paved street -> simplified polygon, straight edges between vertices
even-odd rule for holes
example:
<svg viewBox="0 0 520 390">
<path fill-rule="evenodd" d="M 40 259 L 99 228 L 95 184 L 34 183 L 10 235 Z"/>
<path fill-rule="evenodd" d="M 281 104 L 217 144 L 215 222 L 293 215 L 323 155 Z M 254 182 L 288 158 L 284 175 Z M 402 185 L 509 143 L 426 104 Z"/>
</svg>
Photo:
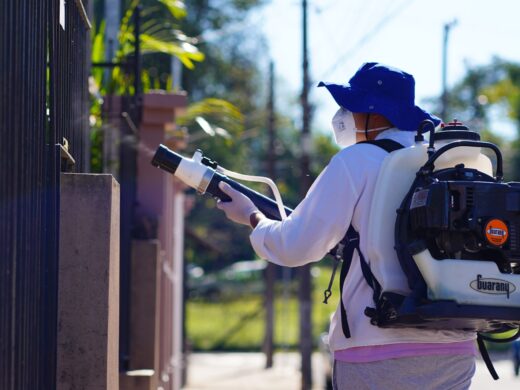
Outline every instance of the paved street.
<svg viewBox="0 0 520 390">
<path fill-rule="evenodd" d="M 509 355 L 492 356 L 495 368 L 500 378 L 498 381 L 493 380 L 488 371 L 485 365 L 482 361 L 477 361 L 477 370 L 474 379 L 472 383 L 471 390 L 487 390 L 491 389 L 510 390 L 516 390 L 520 389 L 520 377 L 515 377 L 514 375 L 512 362 L 509 358 Z"/>
<path fill-rule="evenodd" d="M 185 390 L 207 390 L 211 389 L 242 390 L 298 390 L 300 385 L 299 364 L 299 356 L 295 353 L 275 354 L 274 367 L 268 370 L 264 370 L 264 354 L 256 353 L 195 353 L 190 356 L 188 375 L 188 384 Z M 487 390 L 491 389 L 510 390 L 520 389 L 520 378 L 514 377 L 512 364 L 507 355 L 493 356 L 496 369 L 501 379 L 494 381 L 491 377 L 482 361 L 477 361 L 477 371 L 470 390 Z M 313 357 L 314 390 L 323 389 L 324 385 L 323 371 L 324 365 L 321 354 L 315 353 Z"/>
<path fill-rule="evenodd" d="M 195 353 L 190 356 L 188 371 L 188 384 L 185 390 L 205 390 L 212 389 L 243 390 L 247 389 L 256 390 L 271 389 L 296 390 L 300 387 L 299 355 L 295 353 L 277 353 L 274 357 L 274 367 L 268 370 L 264 370 L 265 360 L 264 355 L 260 353 Z M 313 355 L 313 370 L 316 383 L 314 389 L 324 389 L 324 384 L 323 376 L 317 374 L 323 371 L 323 365 L 322 356 L 317 353 Z"/>
</svg>

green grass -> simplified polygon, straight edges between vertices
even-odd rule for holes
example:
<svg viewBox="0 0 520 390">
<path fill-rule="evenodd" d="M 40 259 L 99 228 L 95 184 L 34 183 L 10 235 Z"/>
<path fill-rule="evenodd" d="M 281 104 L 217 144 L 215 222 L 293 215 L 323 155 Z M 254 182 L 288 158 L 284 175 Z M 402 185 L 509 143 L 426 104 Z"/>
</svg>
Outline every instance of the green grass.
<svg viewBox="0 0 520 390">
<path fill-rule="evenodd" d="M 246 295 L 220 302 L 212 302 L 197 300 L 187 301 L 187 336 L 193 350 L 233 350 L 238 351 L 257 350 L 261 349 L 264 332 L 265 311 L 263 301 L 263 295 Z M 298 348 L 298 336 L 299 318 L 297 294 L 295 289 L 296 285 L 292 286 L 288 299 L 284 298 L 282 284 L 278 283 L 276 287 L 274 338 L 276 347 L 294 349 Z M 331 314 L 335 309 L 339 298 L 339 288 L 337 279 L 332 289 L 333 293 L 327 305 L 323 304 L 323 290 L 327 287 L 331 270 L 327 267 L 318 267 L 318 275 L 313 278 L 312 307 L 313 339 L 317 344 L 319 335 L 328 328 L 329 319 Z M 340 278 L 338 273 L 336 279 Z"/>
<path fill-rule="evenodd" d="M 203 351 L 261 351 L 264 334 L 265 311 L 262 294 L 249 294 L 214 302 L 198 300 L 187 301 L 187 334 L 192 350 Z M 283 285 L 279 282 L 275 289 L 275 311 L 274 340 L 276 348 L 298 349 L 299 318 L 297 291 L 297 283 L 293 283 L 289 288 L 288 299 L 284 299 Z M 319 274 L 313 278 L 312 307 L 313 335 L 313 342 L 317 345 L 320 334 L 328 329 L 330 316 L 334 311 L 339 299 L 339 269 L 332 290 L 332 295 L 327 305 L 323 304 L 323 290 L 327 287 L 331 273 L 331 269 L 321 265 L 318 269 Z M 509 349 L 510 343 L 487 343 L 489 349 L 495 351 L 502 351 Z M 510 337 L 516 330 L 493 336 L 499 339 Z"/>
</svg>

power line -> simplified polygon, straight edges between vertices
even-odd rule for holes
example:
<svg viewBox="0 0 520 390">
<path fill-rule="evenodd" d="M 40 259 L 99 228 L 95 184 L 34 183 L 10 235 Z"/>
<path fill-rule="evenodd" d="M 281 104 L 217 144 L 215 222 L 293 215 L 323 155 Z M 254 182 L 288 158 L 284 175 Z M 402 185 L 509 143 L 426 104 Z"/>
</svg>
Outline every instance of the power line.
<svg viewBox="0 0 520 390">
<path fill-rule="evenodd" d="M 351 56 L 371 39 L 387 24 L 393 19 L 399 15 L 405 9 L 412 4 L 414 0 L 405 0 L 401 5 L 395 8 L 393 12 L 391 12 L 380 20 L 371 30 L 367 33 L 351 48 L 338 58 L 338 60 L 323 74 L 326 76 L 332 73 L 336 70 L 339 65 L 343 63 L 345 59 Z"/>
<path fill-rule="evenodd" d="M 318 13 L 321 13 L 326 11 L 331 8 L 334 8 L 337 4 L 340 1 L 338 0 L 332 0 L 327 4 L 320 5 L 312 4 L 313 8 L 314 6 L 314 11 Z"/>
<path fill-rule="evenodd" d="M 361 1 L 353 2 L 350 11 L 346 13 L 341 12 L 337 12 L 338 0 L 325 6 L 314 5 L 314 12 L 318 20 L 316 23 L 320 25 L 319 31 L 323 36 L 320 46 L 325 42 L 329 44 L 334 53 L 340 53 L 345 45 L 340 45 L 336 39 L 339 38 L 343 42 L 345 41 L 344 36 L 353 37 L 357 36 L 356 32 L 359 32 L 358 25 L 365 25 L 369 19 L 380 20 L 379 16 L 385 16 L 389 7 L 374 19 L 374 15 L 373 8 L 377 8 L 377 0 L 365 0 Z M 337 30 L 338 24 L 338 18 L 340 18 L 340 25 L 344 31 L 339 35 Z M 324 14 L 331 11 L 333 20 L 331 23 L 331 15 L 328 15 L 325 19 Z"/>
</svg>

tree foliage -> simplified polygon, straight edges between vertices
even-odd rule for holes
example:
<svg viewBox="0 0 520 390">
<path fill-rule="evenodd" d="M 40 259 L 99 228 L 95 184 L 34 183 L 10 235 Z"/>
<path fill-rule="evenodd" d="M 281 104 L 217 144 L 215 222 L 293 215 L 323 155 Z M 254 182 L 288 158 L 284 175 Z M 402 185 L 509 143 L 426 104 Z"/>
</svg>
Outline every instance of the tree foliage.
<svg viewBox="0 0 520 390">
<path fill-rule="evenodd" d="M 140 0 L 143 11 L 143 34 L 141 38 L 144 55 L 142 78 L 144 89 L 171 89 L 171 55 L 177 55 L 184 66 L 182 74 L 182 88 L 188 92 L 190 104 L 183 116 L 176 118 L 177 124 L 188 132 L 188 146 L 182 153 L 190 156 L 197 148 L 229 170 L 256 175 L 267 175 L 267 80 L 266 73 L 269 57 L 263 37 L 249 24 L 248 17 L 263 4 L 263 0 L 195 0 L 187 2 L 168 0 Z M 255 258 L 254 253 L 249 243 L 249 229 L 229 222 L 221 211 L 215 208 L 213 199 L 196 195 L 192 191 L 187 198 L 195 204 L 186 220 L 186 232 L 185 259 L 208 268 L 220 268 L 234 261 Z M 301 147 L 300 134 L 292 119 L 279 111 L 276 116 L 276 181 L 288 206 L 293 207 L 301 200 L 299 163 Z M 115 60 L 130 59 L 135 38 L 130 15 L 136 4 L 136 0 L 124 1 L 126 12 L 121 26 L 120 47 Z M 317 134 L 311 176 L 316 177 L 336 151 L 329 137 Z M 123 93 L 125 88 L 131 88 L 131 79 L 124 79 L 124 74 L 117 69 L 112 75 L 112 80 L 118 80 L 118 88 L 104 84 L 105 72 L 95 70 L 94 77 L 100 85 L 105 85 L 101 95 L 109 91 Z M 93 61 L 104 61 L 104 23 L 99 19 L 93 38 Z M 246 184 L 268 195 L 270 191 L 262 185 Z M 96 0 L 98 9 L 101 0 Z"/>
<path fill-rule="evenodd" d="M 189 138 L 188 154 L 198 148 L 225 168 L 245 173 L 260 174 L 258 152 L 264 148 L 266 115 L 265 106 L 265 91 L 261 65 L 257 57 L 265 51 L 260 36 L 243 23 L 259 4 L 259 0 L 225 1 L 210 1 L 201 0 L 187 2 L 187 17 L 182 21 L 181 29 L 198 40 L 200 50 L 205 53 L 205 60 L 194 68 L 183 72 L 182 84 L 192 102 L 186 114 L 180 119 L 180 123 L 188 128 Z M 186 242 L 186 260 L 203 264 L 207 268 L 218 268 L 237 260 L 251 259 L 255 256 L 248 239 L 249 229 L 229 222 L 220 210 L 214 209 L 214 200 L 197 196 L 192 210 L 186 222 L 189 232 Z M 223 111 L 228 113 L 226 120 L 219 120 L 216 116 Z M 216 99 L 231 103 L 238 111 L 220 103 Z"/>
<path fill-rule="evenodd" d="M 463 78 L 453 89 L 450 93 L 450 97 L 449 106 L 452 113 L 456 112 L 457 117 L 466 122 L 474 123 L 482 127 L 488 127 L 489 125 L 491 111 L 490 109 L 497 105 L 503 105 L 506 109 L 508 117 L 516 122 L 520 119 L 520 65 L 497 58 L 494 58 L 490 64 L 483 65 L 479 66 L 469 67 L 466 74 Z"/>
<path fill-rule="evenodd" d="M 520 144 L 518 138 L 520 134 L 520 64 L 515 63 L 498 58 L 494 58 L 489 64 L 469 67 L 465 76 L 458 82 L 450 93 L 450 111 L 454 117 L 469 125 L 471 129 L 481 132 L 482 139 L 493 142 L 501 146 L 506 158 L 505 164 L 506 168 L 506 176 L 510 179 L 519 180 L 520 156 Z M 505 119 L 511 121 L 516 128 L 518 135 L 512 143 L 505 143 L 502 134 L 491 131 L 493 121 L 497 119 L 498 112 L 498 119 L 502 121 Z"/>
</svg>

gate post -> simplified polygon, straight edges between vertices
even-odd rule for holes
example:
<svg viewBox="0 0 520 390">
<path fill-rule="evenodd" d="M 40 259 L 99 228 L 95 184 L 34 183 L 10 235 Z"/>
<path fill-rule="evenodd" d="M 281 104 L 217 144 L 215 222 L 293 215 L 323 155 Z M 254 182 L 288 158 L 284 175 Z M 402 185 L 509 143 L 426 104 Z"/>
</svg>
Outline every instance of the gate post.
<svg viewBox="0 0 520 390">
<path fill-rule="evenodd" d="M 103 174 L 61 174 L 60 225 L 60 259 L 58 281 L 58 333 L 57 390 L 74 389 L 111 390 L 119 388 L 119 369 L 118 365 L 119 343 L 119 185 L 111 175 Z"/>
</svg>

